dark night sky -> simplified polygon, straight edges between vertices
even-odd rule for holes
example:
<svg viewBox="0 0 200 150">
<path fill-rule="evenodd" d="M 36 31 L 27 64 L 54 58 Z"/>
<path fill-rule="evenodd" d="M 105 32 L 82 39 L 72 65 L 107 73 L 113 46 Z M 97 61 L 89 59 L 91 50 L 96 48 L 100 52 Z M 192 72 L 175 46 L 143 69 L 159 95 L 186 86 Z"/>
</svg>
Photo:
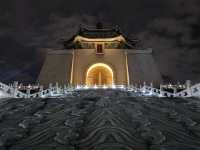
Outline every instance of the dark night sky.
<svg viewBox="0 0 200 150">
<path fill-rule="evenodd" d="M 58 49 L 62 46 L 58 41 L 63 38 L 68 38 L 76 32 L 80 24 L 89 25 L 95 25 L 97 21 L 101 21 L 108 25 L 119 25 L 124 33 L 131 37 L 140 39 L 143 47 L 150 47 L 154 49 L 154 57 L 162 74 L 165 79 L 174 81 L 190 79 L 196 82 L 200 81 L 200 0 L 124 0 L 122 1 L 112 0 L 63 0 L 5 0 L 7 1 L 0 0 L 0 80 L 4 82 L 9 82 L 16 80 L 27 82 L 32 82 L 36 79 L 45 56 L 46 48 L 54 48 Z"/>
</svg>

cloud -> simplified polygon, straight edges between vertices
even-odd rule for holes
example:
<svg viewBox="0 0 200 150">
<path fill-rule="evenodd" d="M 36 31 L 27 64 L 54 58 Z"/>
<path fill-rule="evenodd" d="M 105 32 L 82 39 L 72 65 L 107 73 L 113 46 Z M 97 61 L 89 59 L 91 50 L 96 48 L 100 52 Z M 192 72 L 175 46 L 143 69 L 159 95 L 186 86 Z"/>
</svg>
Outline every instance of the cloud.
<svg viewBox="0 0 200 150">
<path fill-rule="evenodd" d="M 62 17 L 52 14 L 50 17 L 50 23 L 46 26 L 44 28 L 44 32 L 42 38 L 45 46 L 50 47 L 60 47 L 61 43 L 58 42 L 62 39 L 68 39 L 75 35 L 79 29 L 80 25 L 96 24 L 96 18 L 92 16 L 86 15 L 75 15 L 67 17 Z M 39 40 L 36 37 L 37 42 L 39 43 L 38 41 L 42 39 L 39 36 Z M 46 38 L 43 37 L 45 36 Z"/>
<path fill-rule="evenodd" d="M 23 68 L 24 64 L 27 64 L 34 72 L 38 72 L 46 55 L 46 48 L 58 49 L 62 48 L 61 39 L 68 39 L 77 32 L 80 24 L 89 25 L 95 25 L 97 21 L 101 20 L 107 24 L 112 25 L 120 25 L 123 31 L 130 36 L 136 37 L 137 36 L 141 39 L 143 47 L 152 47 L 154 50 L 154 55 L 157 62 L 163 75 L 170 78 L 170 79 L 179 80 L 193 79 L 197 81 L 199 80 L 200 72 L 200 52 L 199 48 L 200 34 L 199 27 L 200 29 L 200 9 L 199 0 L 167 0 L 163 1 L 157 0 L 148 1 L 144 0 L 128 0 L 124 1 L 104 0 L 100 1 L 88 0 L 84 1 L 78 0 L 68 1 L 64 0 L 52 1 L 54 0 L 32 1 L 23 0 L 20 4 L 15 1 L 17 3 L 16 8 L 7 6 L 14 2 L 6 2 L 3 6 L 10 9 L 3 9 L 0 16 L 0 56 L 4 56 L 8 65 L 17 70 Z M 11 71 L 11 67 L 7 67 L 7 71 Z M 33 72 L 32 78 L 35 78 L 36 76 Z M 24 74 L 30 75 L 29 71 Z"/>
<path fill-rule="evenodd" d="M 94 25 L 97 21 L 95 17 L 94 16 L 84 15 L 74 15 L 66 17 L 63 17 L 52 14 L 51 16 L 50 14 L 49 23 L 46 25 L 41 27 L 40 30 L 35 30 L 35 29 L 28 35 L 29 39 L 29 41 L 24 45 L 31 47 L 35 47 L 36 49 L 37 56 L 38 60 L 43 61 L 46 55 L 47 50 L 50 49 L 63 49 L 63 45 L 62 40 L 67 40 L 76 34 L 79 29 L 80 25 Z"/>
<path fill-rule="evenodd" d="M 199 26 L 200 20 L 199 21 L 200 13 L 197 13 L 199 6 L 195 3 L 198 2 L 194 0 L 186 2 L 182 0 L 175 0 L 174 14 L 176 15 L 172 16 L 158 19 L 156 19 L 149 24 L 146 30 L 138 34 L 138 36 L 141 40 L 144 46 L 153 48 L 155 52 L 155 57 L 158 63 L 160 69 L 163 75 L 168 76 L 176 81 L 180 80 L 183 81 L 189 79 L 196 81 L 200 81 L 200 49 L 200 45 L 198 44 L 200 40 L 200 35 L 193 36 L 193 33 L 198 32 L 194 26 Z"/>
<path fill-rule="evenodd" d="M 31 82 L 36 79 L 45 58 L 47 50 L 47 48 L 57 49 L 61 48 L 62 50 L 63 46 L 60 39 L 68 39 L 75 34 L 78 30 L 80 24 L 95 24 L 96 21 L 94 17 L 86 15 L 75 15 L 67 17 L 63 17 L 57 16 L 52 14 L 49 19 L 50 20 L 49 24 L 44 25 L 39 28 L 33 26 L 23 31 L 17 31 L 10 27 L 6 27 L 0 28 L 1 33 L 0 38 L 0 53 L 1 59 L 0 63 L 4 66 L 0 68 L 0 72 L 4 72 L 5 73 L 0 75 L 1 81 L 7 82 L 8 80 L 12 81 L 16 80 L 23 81 L 29 81 Z"/>
</svg>

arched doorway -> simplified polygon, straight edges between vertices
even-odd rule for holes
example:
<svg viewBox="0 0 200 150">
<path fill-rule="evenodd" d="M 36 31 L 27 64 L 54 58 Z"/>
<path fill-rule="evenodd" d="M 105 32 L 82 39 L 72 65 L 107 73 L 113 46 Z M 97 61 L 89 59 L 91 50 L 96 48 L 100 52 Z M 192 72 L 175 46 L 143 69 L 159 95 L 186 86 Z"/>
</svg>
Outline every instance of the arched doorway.
<svg viewBox="0 0 200 150">
<path fill-rule="evenodd" d="M 96 63 L 98 64 L 94 64 L 88 68 L 90 69 L 87 70 L 86 77 L 86 85 L 89 86 L 100 85 L 98 86 L 105 85 L 109 86 L 113 84 L 114 84 L 113 75 L 113 70 L 107 65 L 103 63 Z"/>
</svg>

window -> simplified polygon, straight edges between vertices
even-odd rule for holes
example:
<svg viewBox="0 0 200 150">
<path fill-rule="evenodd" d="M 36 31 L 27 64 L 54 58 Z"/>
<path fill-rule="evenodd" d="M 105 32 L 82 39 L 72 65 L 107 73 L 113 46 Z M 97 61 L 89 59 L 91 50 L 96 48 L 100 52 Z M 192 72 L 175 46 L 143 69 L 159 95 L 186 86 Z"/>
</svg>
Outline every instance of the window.
<svg viewBox="0 0 200 150">
<path fill-rule="evenodd" d="M 105 44 L 105 49 L 116 49 L 120 48 L 120 43 L 118 42 L 108 42 L 106 43 Z"/>
<path fill-rule="evenodd" d="M 97 54 L 103 54 L 103 45 L 101 44 L 97 44 L 97 48 L 96 51 L 97 49 Z"/>
<path fill-rule="evenodd" d="M 83 49 L 95 49 L 95 47 L 94 43 L 86 43 L 82 42 L 81 45 Z"/>
</svg>

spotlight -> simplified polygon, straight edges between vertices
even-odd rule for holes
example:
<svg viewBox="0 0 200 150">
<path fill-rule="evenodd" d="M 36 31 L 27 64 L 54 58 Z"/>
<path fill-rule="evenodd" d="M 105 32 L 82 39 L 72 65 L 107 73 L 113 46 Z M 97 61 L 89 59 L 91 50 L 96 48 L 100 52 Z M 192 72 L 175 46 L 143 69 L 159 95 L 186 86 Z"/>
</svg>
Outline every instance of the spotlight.
<svg viewBox="0 0 200 150">
<path fill-rule="evenodd" d="M 90 88 L 86 85 L 85 84 L 84 89 L 88 89 Z"/>
<path fill-rule="evenodd" d="M 116 89 L 116 85 L 112 85 L 112 88 L 115 89 Z"/>
<path fill-rule="evenodd" d="M 94 89 L 97 89 L 98 88 L 96 84 L 94 85 Z"/>
<path fill-rule="evenodd" d="M 108 88 L 105 84 L 103 87 L 103 89 L 107 89 Z"/>
<path fill-rule="evenodd" d="M 80 90 L 78 89 L 81 89 L 81 87 L 82 86 L 78 85 L 77 84 L 76 89 Z"/>
</svg>

